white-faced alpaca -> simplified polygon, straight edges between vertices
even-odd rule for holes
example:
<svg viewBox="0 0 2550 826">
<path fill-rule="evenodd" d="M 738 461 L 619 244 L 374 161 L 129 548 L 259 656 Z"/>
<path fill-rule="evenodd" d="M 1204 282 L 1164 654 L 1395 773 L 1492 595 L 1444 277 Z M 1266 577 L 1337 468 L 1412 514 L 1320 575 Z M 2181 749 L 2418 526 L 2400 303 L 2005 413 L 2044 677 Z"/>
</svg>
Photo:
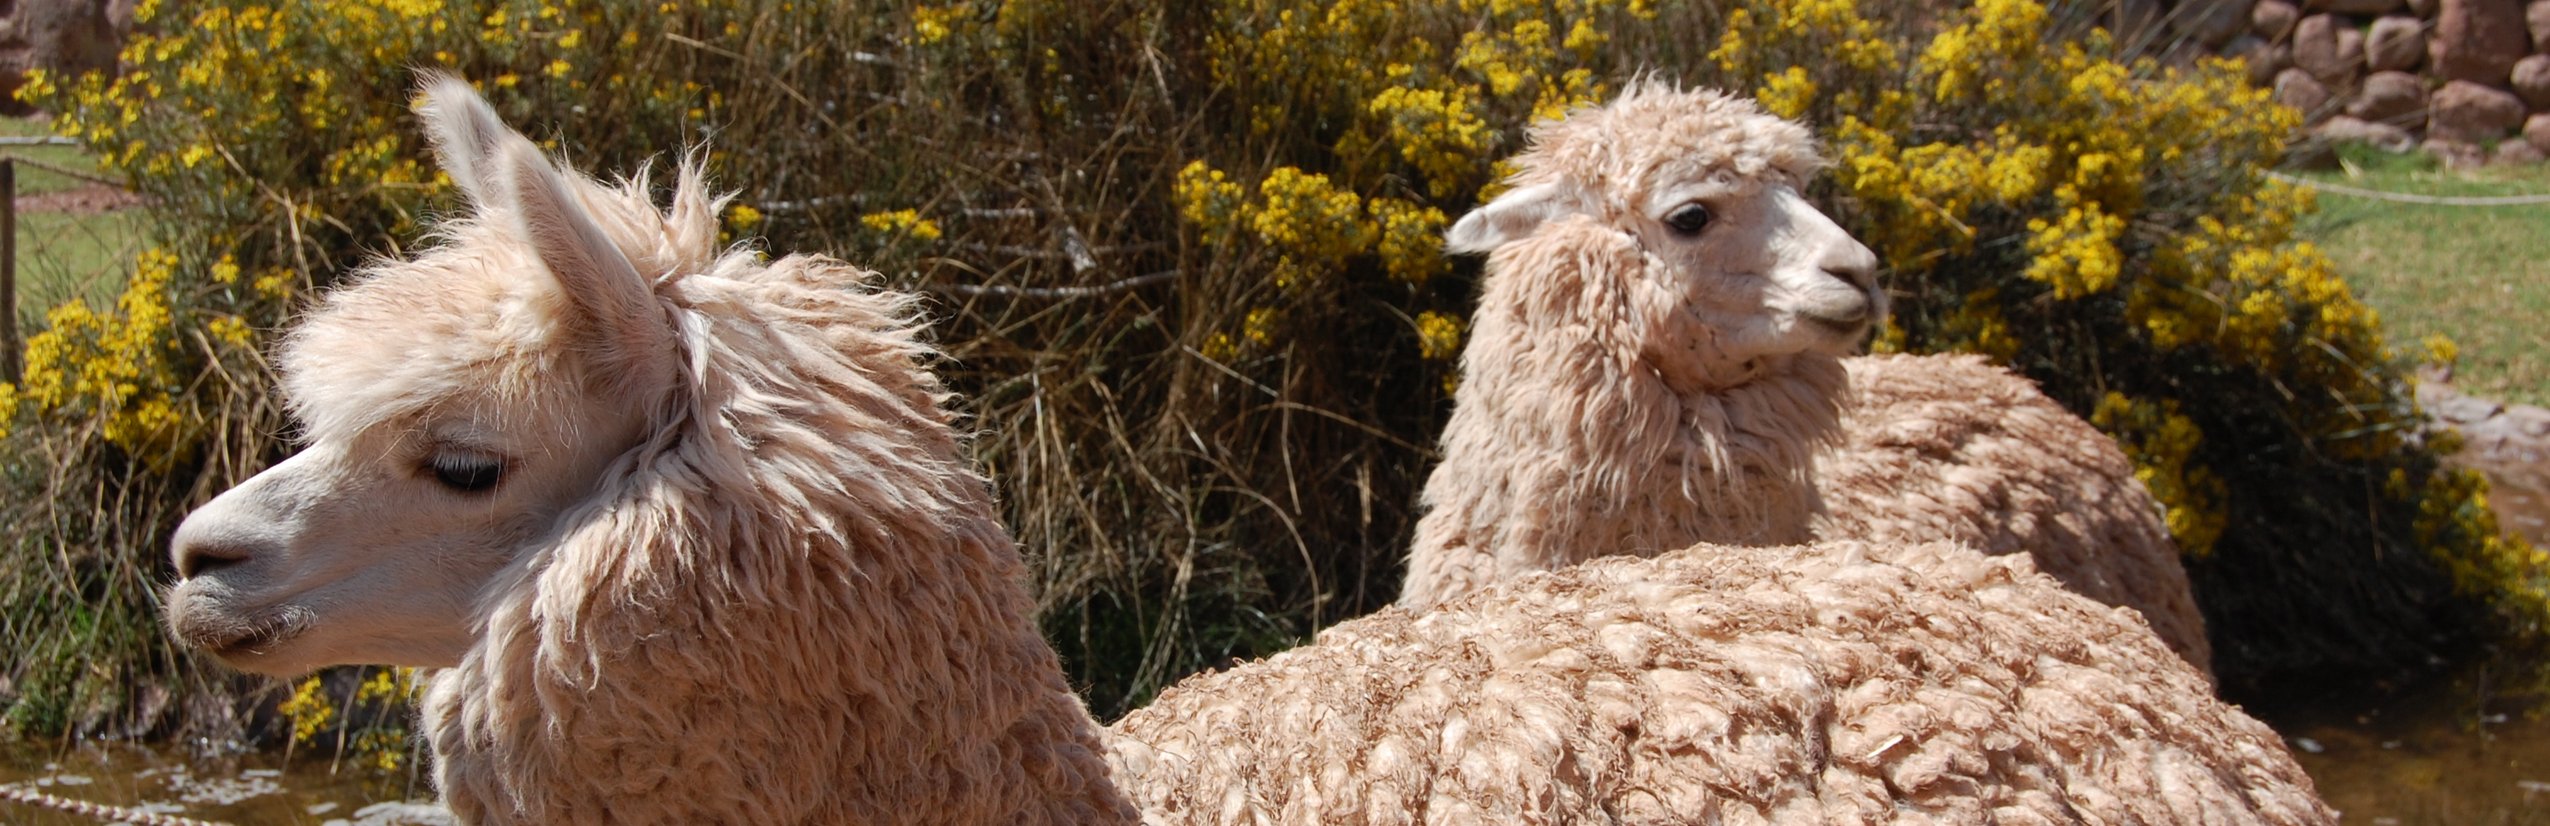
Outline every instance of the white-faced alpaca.
<svg viewBox="0 0 2550 826">
<path fill-rule="evenodd" d="M 424 111 L 445 166 L 477 205 L 413 260 L 381 262 L 326 299 L 284 345 L 285 385 L 311 442 L 302 453 L 205 505 L 178 530 L 169 623 L 180 637 L 244 669 L 280 674 L 341 662 L 433 666 L 424 711 L 440 785 L 455 813 L 472 823 L 1674 823 L 1770 820 L 2325 823 L 2333 818 L 2271 731 L 2203 692 L 2201 677 L 2143 634 L 2014 560 L 1919 546 L 1716 548 L 1603 563 L 1492 587 L 1423 617 L 1397 608 L 1334 628 L 1308 648 L 1185 682 L 1109 733 L 1089 718 L 1032 621 L 1021 560 L 996 520 L 989 485 L 965 459 L 907 296 L 875 289 L 869 274 L 832 259 L 718 251 L 715 202 L 686 164 L 663 212 L 640 181 L 614 189 L 554 168 L 455 80 L 433 81 Z"/>
<path fill-rule="evenodd" d="M 1505 193 L 1463 218 L 1446 236 L 1450 252 L 1490 254 L 1440 464 L 1428 480 L 1400 604 L 1422 607 L 1505 578 L 1615 553 L 1653 554 L 1697 543 L 1778 544 L 1823 537 L 1905 542 L 1951 540 L 1993 553 L 2031 552 L 2046 571 L 2099 601 L 2139 609 L 2173 648 L 2204 669 L 2211 655 L 2187 580 L 2154 502 L 2114 444 L 2020 378 L 1964 357 L 1846 359 L 1885 310 L 1873 254 L 1799 195 L 1822 164 L 1808 131 L 1735 96 L 1640 83 L 1609 105 L 1537 127 Z"/>
</svg>

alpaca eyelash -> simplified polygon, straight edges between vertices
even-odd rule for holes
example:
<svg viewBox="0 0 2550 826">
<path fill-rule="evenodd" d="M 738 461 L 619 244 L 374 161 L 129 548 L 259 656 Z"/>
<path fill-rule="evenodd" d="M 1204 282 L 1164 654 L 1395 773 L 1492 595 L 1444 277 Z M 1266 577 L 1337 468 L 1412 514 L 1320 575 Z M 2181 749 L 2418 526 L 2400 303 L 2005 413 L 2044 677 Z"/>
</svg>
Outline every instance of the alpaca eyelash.
<svg viewBox="0 0 2550 826">
<path fill-rule="evenodd" d="M 503 460 L 479 455 L 448 453 L 438 453 L 427 459 L 426 470 L 437 482 L 457 492 L 466 493 L 480 493 L 492 489 L 500 482 L 506 468 Z"/>
<path fill-rule="evenodd" d="M 1714 220 L 1714 214 L 1705 204 L 1694 202 L 1677 206 L 1665 216 L 1664 223 L 1677 234 L 1688 236 L 1695 236 L 1704 230 Z"/>
</svg>

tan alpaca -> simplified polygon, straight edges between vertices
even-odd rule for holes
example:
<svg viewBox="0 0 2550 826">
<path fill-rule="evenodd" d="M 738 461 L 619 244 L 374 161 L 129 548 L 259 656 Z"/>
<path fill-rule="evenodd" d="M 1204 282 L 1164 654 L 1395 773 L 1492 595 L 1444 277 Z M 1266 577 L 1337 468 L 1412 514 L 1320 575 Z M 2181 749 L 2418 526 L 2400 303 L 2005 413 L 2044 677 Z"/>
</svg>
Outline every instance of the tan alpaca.
<svg viewBox="0 0 2550 826">
<path fill-rule="evenodd" d="M 1996 554 L 2027 552 L 2058 579 L 2101 602 L 2138 609 L 2172 648 L 2205 670 L 2211 649 L 2159 509 L 2114 444 L 2022 379 L 1965 356 L 1846 358 L 1885 311 L 1873 254 L 1798 194 L 1822 165 L 1809 132 L 1735 96 L 1639 83 L 1613 103 L 1540 126 L 1514 163 L 1513 188 L 1461 220 L 1446 236 L 1449 251 L 1490 254 L 1440 464 L 1427 483 L 1401 604 L 1422 607 L 1508 577 L 1615 553 L 1652 554 L 1700 542 L 1777 545 L 1821 536 L 1897 543 L 1950 540 Z"/>
<path fill-rule="evenodd" d="M 1088 717 L 1032 620 L 1022 561 L 996 520 L 990 486 L 965 457 L 909 296 L 876 288 L 872 274 L 824 257 L 762 258 L 716 247 L 716 202 L 688 164 L 678 172 L 669 212 L 649 204 L 645 180 L 610 188 L 556 169 L 455 80 L 431 81 L 425 111 L 444 164 L 477 205 L 411 260 L 379 262 L 323 302 L 284 345 L 285 385 L 310 441 L 302 453 L 205 505 L 177 533 L 169 625 L 184 640 L 248 671 L 291 673 L 338 662 L 433 666 L 424 705 L 440 789 L 464 822 L 505 824 L 1476 823 L 1903 821 L 2330 823 L 2332 817 L 2271 731 L 2202 691 L 2202 677 L 2127 623 L 2011 559 L 1919 546 L 1708 547 L 1504 582 L 1422 616 L 1398 608 L 1339 626 L 1299 651 L 1186 681 L 1109 731 Z"/>
</svg>

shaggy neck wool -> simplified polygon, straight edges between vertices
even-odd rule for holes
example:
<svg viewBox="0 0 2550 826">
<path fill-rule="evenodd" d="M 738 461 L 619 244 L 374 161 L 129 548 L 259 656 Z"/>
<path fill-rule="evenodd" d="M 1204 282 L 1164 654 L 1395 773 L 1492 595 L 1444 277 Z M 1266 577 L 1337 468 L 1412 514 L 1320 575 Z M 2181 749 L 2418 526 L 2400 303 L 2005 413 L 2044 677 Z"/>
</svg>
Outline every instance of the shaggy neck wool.
<svg viewBox="0 0 2550 826">
<path fill-rule="evenodd" d="M 591 497 L 490 587 L 481 639 L 457 667 L 435 673 L 424 705 L 442 791 L 457 815 L 471 823 L 1130 823 L 1133 811 L 1108 780 L 1094 725 L 1032 621 L 1022 562 L 994 517 L 989 485 L 963 458 L 907 297 L 865 288 L 866 273 L 829 259 L 796 256 L 765 264 L 746 253 L 713 254 L 714 208 L 686 169 L 670 216 L 657 216 L 634 185 L 597 216 L 655 286 L 683 352 L 670 392 L 653 401 L 653 434 L 621 458 Z"/>
<path fill-rule="evenodd" d="M 1813 455 L 1836 438 L 1847 378 L 1837 358 L 1810 353 L 1746 360 L 1723 358 L 1706 329 L 1680 314 L 1681 298 L 1642 274 L 1661 270 L 1629 238 L 1588 221 L 1571 219 L 1491 255 L 1439 464 L 1427 481 L 1402 604 L 1423 607 L 1525 572 L 1546 570 L 1607 554 L 1650 555 L 1699 543 L 1762 545 L 1804 542 L 1820 506 L 1813 479 Z"/>
</svg>

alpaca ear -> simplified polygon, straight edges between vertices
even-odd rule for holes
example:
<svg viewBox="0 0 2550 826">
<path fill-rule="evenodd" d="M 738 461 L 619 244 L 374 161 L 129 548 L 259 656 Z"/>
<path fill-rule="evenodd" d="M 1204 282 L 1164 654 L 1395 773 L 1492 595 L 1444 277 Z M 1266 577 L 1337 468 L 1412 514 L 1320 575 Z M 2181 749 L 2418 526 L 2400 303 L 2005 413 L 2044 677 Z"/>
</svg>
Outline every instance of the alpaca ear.
<svg viewBox="0 0 2550 826">
<path fill-rule="evenodd" d="M 422 120 L 438 163 L 474 204 L 487 205 L 494 189 L 490 178 L 496 168 L 495 157 L 509 141 L 523 141 L 465 81 L 447 73 L 432 71 L 423 73 L 416 110 Z"/>
<path fill-rule="evenodd" d="M 1453 254 L 1486 253 L 1504 244 L 1529 236 L 1545 222 L 1570 210 L 1575 205 L 1569 189 L 1557 183 L 1544 183 L 1515 188 L 1462 217 L 1445 235 L 1446 252 Z"/>
<path fill-rule="evenodd" d="M 650 285 L 590 215 L 572 190 L 572 183 L 525 140 L 500 145 L 495 164 L 501 175 L 498 203 L 507 203 L 520 238 L 529 243 L 554 280 L 575 316 L 570 323 L 587 333 L 598 354 L 625 367 L 652 363 L 657 356 L 669 356 L 670 328 Z"/>
</svg>

